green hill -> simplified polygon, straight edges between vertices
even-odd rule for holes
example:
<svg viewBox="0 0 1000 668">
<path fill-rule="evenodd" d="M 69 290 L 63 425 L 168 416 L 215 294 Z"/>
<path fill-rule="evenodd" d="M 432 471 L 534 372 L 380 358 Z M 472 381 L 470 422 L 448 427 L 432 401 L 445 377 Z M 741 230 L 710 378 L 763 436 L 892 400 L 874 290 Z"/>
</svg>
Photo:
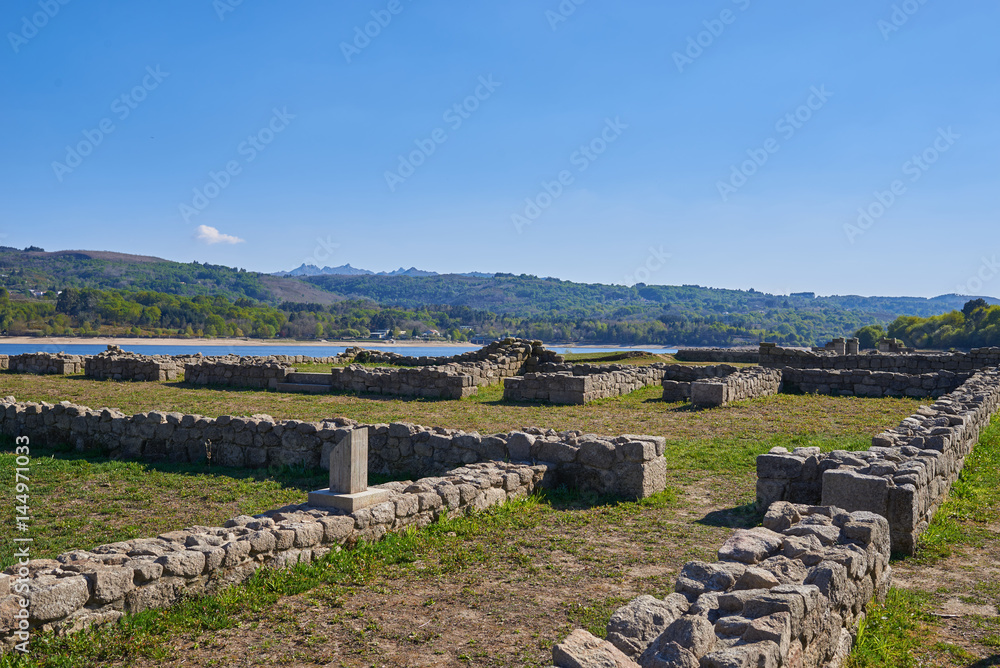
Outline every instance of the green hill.
<svg viewBox="0 0 1000 668">
<path fill-rule="evenodd" d="M 75 250 L 48 252 L 38 249 L 21 250 L 0 246 L 0 287 L 5 287 L 14 299 L 30 297 L 30 291 L 57 291 L 67 287 L 159 292 L 185 296 L 212 296 L 221 295 L 233 300 L 243 297 L 276 304 L 281 301 L 304 301 L 331 303 L 337 300 L 335 296 L 293 278 L 281 278 L 220 265 L 175 262 L 156 257 L 126 254 L 104 251 L 85 251 Z"/>
<path fill-rule="evenodd" d="M 5 322 L 9 330 L 37 333 L 141 330 L 153 334 L 203 329 L 221 336 L 238 330 L 256 336 L 320 337 L 363 336 L 376 329 L 411 333 L 434 329 L 453 337 L 519 335 L 556 342 L 615 344 L 713 345 L 752 344 L 764 339 L 791 345 L 808 345 L 851 334 L 867 324 L 887 325 L 901 316 L 927 318 L 961 309 L 969 297 L 948 294 L 934 298 L 838 296 L 816 297 L 811 293 L 773 295 L 752 290 L 716 289 L 693 285 L 678 286 L 586 284 L 528 275 L 497 274 L 494 278 L 457 275 L 409 276 L 344 276 L 278 277 L 219 265 L 174 262 L 160 258 L 99 251 L 44 251 L 38 248 L 19 250 L 0 246 L 0 286 L 10 293 Z M 83 308 L 72 312 L 56 303 L 56 292 L 68 289 L 110 292 L 115 294 L 90 293 Z M 197 317 L 183 317 L 183 310 L 199 311 Z M 155 304 L 162 317 L 150 317 Z M 239 311 L 259 307 L 261 312 Z"/>
</svg>

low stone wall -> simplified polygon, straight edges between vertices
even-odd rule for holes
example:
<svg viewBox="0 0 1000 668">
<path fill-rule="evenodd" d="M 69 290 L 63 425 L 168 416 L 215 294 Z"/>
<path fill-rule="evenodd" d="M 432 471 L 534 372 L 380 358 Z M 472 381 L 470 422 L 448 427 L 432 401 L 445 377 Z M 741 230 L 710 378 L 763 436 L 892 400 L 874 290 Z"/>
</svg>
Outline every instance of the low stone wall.
<svg viewBox="0 0 1000 668">
<path fill-rule="evenodd" d="M 529 369 L 540 364 L 563 362 L 562 356 L 545 348 L 541 341 L 515 338 L 507 338 L 495 341 L 479 349 L 451 356 L 421 356 L 417 357 L 402 355 L 389 351 L 358 348 L 350 348 L 337 358 L 342 362 L 375 363 L 385 363 L 397 366 L 419 367 L 458 364 L 464 365 L 482 362 L 493 366 L 498 377 L 510 377 L 523 372 L 523 367 L 527 365 Z"/>
<path fill-rule="evenodd" d="M 818 448 L 797 448 L 790 453 L 782 447 L 757 457 L 757 502 L 762 508 L 781 500 L 811 504 L 834 504 L 849 510 L 868 511 L 887 517 L 890 525 L 893 551 L 913 553 L 917 541 L 960 473 L 966 457 L 979 440 L 980 434 L 1000 405 L 1000 369 L 990 369 L 976 374 L 956 390 L 905 419 L 898 428 L 874 436 L 870 450 L 858 452 L 836 451 L 822 454 Z"/>
<path fill-rule="evenodd" d="M 922 353 L 909 354 L 868 352 L 854 355 L 842 355 L 831 352 L 784 348 L 768 343 L 761 343 L 759 352 L 760 366 L 772 368 L 826 369 L 861 369 L 873 371 L 887 371 L 906 374 L 922 374 L 940 371 L 967 372 L 979 369 L 1000 366 L 1000 348 L 979 348 L 966 352 L 928 354 Z"/>
<path fill-rule="evenodd" d="M 597 399 L 619 396 L 662 381 L 666 365 L 656 364 L 647 366 L 615 365 L 573 365 L 571 370 L 542 373 L 528 373 L 523 376 L 504 379 L 504 399 L 510 401 L 525 401 L 561 404 L 584 404 Z"/>
<path fill-rule="evenodd" d="M 84 368 L 85 375 L 98 380 L 133 381 L 160 381 L 177 380 L 181 365 L 169 356 L 148 356 L 110 348 L 106 351 L 86 358 Z"/>
<path fill-rule="evenodd" d="M 83 373 L 85 356 L 62 353 L 39 353 L 28 353 L 9 356 L 7 369 L 15 373 L 54 375 Z"/>
<path fill-rule="evenodd" d="M 251 357 L 227 356 L 225 357 L 205 358 L 201 361 L 186 363 L 184 366 L 185 382 L 197 385 L 218 385 L 265 389 L 275 389 L 278 383 L 283 382 L 288 373 L 294 372 L 294 367 L 270 357 Z"/>
<path fill-rule="evenodd" d="M 861 369 L 806 369 L 782 368 L 784 387 L 786 391 L 846 396 L 880 397 L 884 396 L 937 397 L 952 391 L 970 378 L 973 372 L 961 372 L 943 371 L 921 374 L 905 374 L 886 371 L 873 371 Z"/>
<path fill-rule="evenodd" d="M 662 382 L 663 392 L 662 399 L 667 402 L 677 402 L 689 400 L 691 396 L 691 383 L 698 380 L 724 377 L 736 372 L 739 368 L 726 364 L 714 365 L 691 366 L 681 365 L 670 365 L 666 368 Z"/>
<path fill-rule="evenodd" d="M 677 360 L 687 362 L 739 363 L 759 364 L 759 350 L 753 349 L 699 348 L 680 349 L 673 355 Z"/>
<path fill-rule="evenodd" d="M 333 368 L 331 375 L 331 388 L 335 390 L 395 396 L 410 396 L 446 399 L 460 399 L 476 393 L 477 384 L 484 384 L 489 372 L 474 377 L 457 366 L 402 368 L 371 368 L 353 364 L 346 367 Z"/>
<path fill-rule="evenodd" d="M 607 364 L 550 364 L 542 365 L 539 372 L 526 374 L 522 377 L 509 378 L 504 381 L 504 400 L 513 401 L 544 402 L 562 404 L 582 404 L 598 399 L 623 395 L 650 385 L 661 384 L 664 389 L 663 399 L 667 401 L 681 401 L 690 397 L 690 383 L 698 379 L 723 377 L 738 371 L 737 367 L 723 364 L 719 365 L 691 366 L 685 365 L 656 363 L 646 366 Z"/>
<path fill-rule="evenodd" d="M 30 601 L 27 631 L 71 632 L 88 626 L 112 622 L 126 614 L 171 605 L 190 595 L 211 593 L 249 578 L 259 567 L 284 567 L 321 558 L 333 549 L 352 546 L 360 540 L 373 541 L 410 526 L 425 527 L 446 512 L 451 518 L 525 496 L 549 482 L 548 467 L 490 462 L 457 468 L 440 477 L 377 486 L 391 491 L 388 501 L 348 514 L 338 510 L 297 505 L 253 516 L 240 516 L 227 521 L 223 527 L 198 526 L 162 534 L 156 538 L 135 539 L 64 553 L 53 559 L 35 559 L 7 570 L 0 578 L 0 643 L 11 645 L 21 641 L 13 611 L 19 610 L 22 594 L 11 591 L 25 584 Z"/>
<path fill-rule="evenodd" d="M 782 370 L 753 367 L 744 369 L 717 379 L 706 379 L 692 382 L 690 389 L 692 403 L 696 406 L 723 406 L 731 402 L 768 396 L 776 394 L 782 390 Z"/>
<path fill-rule="evenodd" d="M 298 355 L 271 355 L 269 359 L 291 365 L 298 364 L 334 364 L 342 362 L 339 356 L 320 356 Z"/>
<path fill-rule="evenodd" d="M 400 423 L 364 425 L 342 418 L 318 422 L 273 419 L 269 416 L 207 418 L 200 415 L 160 412 L 141 413 L 129 416 L 111 408 L 93 409 L 71 404 L 19 403 L 9 396 L 0 402 L 0 432 L 10 436 L 30 436 L 32 444 L 47 445 L 69 444 L 81 450 L 92 448 L 105 450 L 113 457 L 151 461 L 197 462 L 208 459 L 222 466 L 249 467 L 284 466 L 325 467 L 331 448 L 353 428 L 368 427 L 369 470 L 376 473 L 418 475 L 436 474 L 458 465 L 486 461 L 547 462 L 559 483 L 583 490 L 635 499 L 664 490 L 666 483 L 665 438 L 634 435 L 604 437 L 573 431 L 559 432 L 536 429 L 489 435 Z"/>
<path fill-rule="evenodd" d="M 801 668 L 839 668 L 850 651 L 866 606 L 872 598 L 883 601 L 891 583 L 889 527 L 884 517 L 867 512 L 846 512 L 833 506 L 817 507 L 778 503 L 770 507 L 762 527 L 738 531 L 721 546 L 716 563 L 692 561 L 683 566 L 673 594 L 662 600 L 643 595 L 613 613 L 607 628 L 607 641 L 579 629 L 552 650 L 557 668 L 576 668 L 582 666 L 713 668 L 795 666 Z"/>
</svg>

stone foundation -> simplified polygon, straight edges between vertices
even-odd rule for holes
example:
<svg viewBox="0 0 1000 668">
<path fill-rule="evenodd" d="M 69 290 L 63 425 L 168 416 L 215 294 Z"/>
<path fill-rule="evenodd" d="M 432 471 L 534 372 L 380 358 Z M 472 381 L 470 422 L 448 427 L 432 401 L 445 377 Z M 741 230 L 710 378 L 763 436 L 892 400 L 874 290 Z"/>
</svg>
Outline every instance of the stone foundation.
<svg viewBox="0 0 1000 668">
<path fill-rule="evenodd" d="M 718 379 L 708 379 L 692 382 L 690 389 L 692 403 L 696 406 L 706 407 L 715 406 L 723 406 L 731 402 L 773 395 L 782 390 L 782 374 L 780 370 L 753 367 L 738 371 Z"/>
<path fill-rule="evenodd" d="M 110 345 L 108 350 L 94 356 L 89 356 L 85 359 L 84 372 L 86 376 L 99 380 L 132 381 L 162 381 L 177 380 L 181 365 L 170 356 L 148 356 L 125 351 Z"/>
<path fill-rule="evenodd" d="M 699 348 L 678 349 L 674 356 L 678 361 L 689 362 L 739 363 L 759 364 L 759 350 L 753 349 Z"/>
<path fill-rule="evenodd" d="M 782 368 L 784 387 L 786 391 L 842 396 L 880 397 L 884 396 L 913 397 L 938 397 L 953 391 L 972 376 L 972 372 L 941 371 L 922 374 L 905 374 L 886 371 L 873 371 L 861 369 L 806 369 Z"/>
<path fill-rule="evenodd" d="M 913 554 L 917 541 L 960 473 L 965 460 L 1000 405 L 1000 368 L 977 373 L 957 389 L 905 419 L 899 427 L 875 436 L 870 450 L 858 452 L 836 451 L 822 454 L 818 448 L 797 448 L 790 453 L 782 447 L 757 458 L 757 502 L 763 508 L 778 500 L 812 504 L 834 504 L 849 510 L 869 511 L 889 518 L 893 551 Z"/>
<path fill-rule="evenodd" d="M 354 347 L 337 356 L 339 362 L 380 363 L 406 367 L 417 367 L 440 366 L 456 364 L 465 365 L 483 363 L 491 369 L 497 377 L 511 377 L 542 364 L 563 362 L 562 356 L 544 348 L 542 341 L 513 338 L 508 338 L 493 342 L 479 349 L 452 356 L 442 357 L 421 356 L 413 357 L 382 350 L 372 350 Z"/>
<path fill-rule="evenodd" d="M 816 507 L 777 503 L 770 507 L 762 527 L 738 531 L 721 546 L 716 563 L 693 561 L 683 567 L 675 585 L 675 593 L 663 599 L 643 595 L 613 613 L 607 628 L 607 641 L 579 629 L 553 649 L 554 664 L 560 668 L 584 666 L 712 668 L 795 666 L 805 668 L 838 668 L 849 653 L 866 605 L 873 598 L 883 601 L 891 583 L 889 527 L 884 517 L 867 512 L 848 513 L 834 506 Z"/>
<path fill-rule="evenodd" d="M 597 399 L 619 396 L 663 381 L 665 365 L 656 364 L 648 366 L 614 365 L 572 365 L 571 369 L 544 373 L 529 373 L 524 376 L 504 379 L 504 400 L 512 401 L 542 402 L 560 404 L 584 404 Z"/>
<path fill-rule="evenodd" d="M 264 389 L 275 389 L 278 383 L 283 382 L 288 373 L 294 372 L 294 368 L 287 364 L 268 357 L 253 357 L 227 356 L 226 357 L 206 358 L 200 361 L 191 362 L 184 365 L 185 382 L 197 385 L 215 385 Z"/>
<path fill-rule="evenodd" d="M 93 448 L 107 451 L 111 457 L 152 461 L 198 462 L 210 458 L 213 464 L 236 467 L 299 466 L 314 468 L 326 465 L 330 449 L 352 429 L 368 427 L 369 470 L 376 473 L 418 475 L 436 474 L 462 464 L 487 461 L 546 462 L 559 483 L 583 490 L 633 499 L 643 498 L 666 488 L 665 438 L 634 435 L 604 437 L 575 431 L 559 432 L 538 429 L 489 435 L 400 423 L 363 425 L 342 417 L 317 423 L 294 420 L 275 420 L 269 416 L 210 418 L 191 414 L 152 412 L 129 416 L 111 408 L 94 409 L 70 404 L 19 403 L 9 396 L 0 403 L 0 432 L 10 436 L 29 436 L 34 445 L 70 444 L 80 450 Z"/>
<path fill-rule="evenodd" d="M 249 578 L 261 567 L 281 568 L 298 563 L 307 563 L 360 541 L 374 541 L 410 526 L 423 527 L 437 520 L 444 512 L 451 518 L 525 496 L 552 481 L 547 466 L 488 463 L 466 465 L 440 477 L 376 486 L 389 491 L 388 501 L 350 513 L 304 505 L 291 506 L 252 517 L 239 515 L 219 527 L 198 526 L 162 534 L 156 538 L 130 540 L 64 553 L 53 559 L 35 559 L 0 574 L 0 611 L 18 610 L 20 594 L 11 592 L 16 585 L 27 585 L 30 598 L 28 622 L 32 631 L 54 630 L 63 633 L 115 621 L 127 613 L 168 606 L 192 595 L 211 593 Z M 17 621 L 10 614 L 0 615 L 0 643 L 10 645 L 17 641 L 14 632 Z"/>
<path fill-rule="evenodd" d="M 77 374 L 84 372 L 84 356 L 61 353 L 26 353 L 7 357 L 7 369 L 14 373 L 50 375 Z"/>
<path fill-rule="evenodd" d="M 484 374 L 474 376 L 466 372 L 470 370 L 456 365 L 408 368 L 375 368 L 351 365 L 346 367 L 333 368 L 331 375 L 331 389 L 342 391 L 395 396 L 410 396 L 441 399 L 460 399 L 476 393 L 477 385 L 488 384 L 489 370 L 483 368 Z"/>
<path fill-rule="evenodd" d="M 941 371 L 964 372 L 1000 366 L 1000 348 L 976 348 L 967 353 L 915 353 L 911 354 L 866 352 L 862 354 L 849 354 L 843 355 L 830 351 L 811 351 L 800 349 L 784 348 L 768 343 L 761 343 L 759 353 L 760 365 L 770 368 L 827 369 L 859 369 L 873 371 L 884 371 L 914 375 Z"/>
</svg>

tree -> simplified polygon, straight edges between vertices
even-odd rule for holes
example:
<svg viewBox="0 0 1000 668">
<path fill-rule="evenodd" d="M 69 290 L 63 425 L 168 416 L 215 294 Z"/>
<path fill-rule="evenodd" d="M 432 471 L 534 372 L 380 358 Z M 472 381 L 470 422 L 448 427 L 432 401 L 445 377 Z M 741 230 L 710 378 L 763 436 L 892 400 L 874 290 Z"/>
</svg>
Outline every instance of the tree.
<svg viewBox="0 0 1000 668">
<path fill-rule="evenodd" d="M 977 298 L 977 299 L 966 302 L 962 310 L 963 315 L 967 317 L 978 308 L 984 308 L 988 307 L 988 303 L 982 298 Z"/>
<path fill-rule="evenodd" d="M 877 347 L 878 341 L 886 336 L 886 332 L 881 325 L 868 325 L 855 332 L 854 337 L 859 339 L 859 345 L 861 349 L 873 349 Z"/>
</svg>

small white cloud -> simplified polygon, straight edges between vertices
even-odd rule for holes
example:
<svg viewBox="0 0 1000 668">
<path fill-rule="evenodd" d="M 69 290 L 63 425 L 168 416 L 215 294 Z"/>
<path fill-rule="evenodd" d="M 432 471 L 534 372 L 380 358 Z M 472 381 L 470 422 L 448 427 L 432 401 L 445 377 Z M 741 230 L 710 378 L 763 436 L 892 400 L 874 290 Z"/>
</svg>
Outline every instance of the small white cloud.
<svg viewBox="0 0 1000 668">
<path fill-rule="evenodd" d="M 218 229 L 205 225 L 199 225 L 196 230 L 195 239 L 211 245 L 219 243 L 235 244 L 245 242 L 244 239 L 231 235 L 220 233 Z"/>
</svg>

